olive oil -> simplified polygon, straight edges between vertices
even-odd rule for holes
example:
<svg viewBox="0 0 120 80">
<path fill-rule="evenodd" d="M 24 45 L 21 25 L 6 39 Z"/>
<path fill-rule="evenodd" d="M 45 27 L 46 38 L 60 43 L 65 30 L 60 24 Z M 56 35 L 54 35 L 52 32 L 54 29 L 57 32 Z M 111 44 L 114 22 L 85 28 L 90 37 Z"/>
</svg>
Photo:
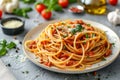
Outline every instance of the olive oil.
<svg viewBox="0 0 120 80">
<path fill-rule="evenodd" d="M 86 12 L 90 13 L 91 14 L 98 14 L 99 15 L 107 13 L 106 12 L 106 0 L 78 0 L 78 1 L 81 5 L 81 2 L 84 7 Z"/>
</svg>

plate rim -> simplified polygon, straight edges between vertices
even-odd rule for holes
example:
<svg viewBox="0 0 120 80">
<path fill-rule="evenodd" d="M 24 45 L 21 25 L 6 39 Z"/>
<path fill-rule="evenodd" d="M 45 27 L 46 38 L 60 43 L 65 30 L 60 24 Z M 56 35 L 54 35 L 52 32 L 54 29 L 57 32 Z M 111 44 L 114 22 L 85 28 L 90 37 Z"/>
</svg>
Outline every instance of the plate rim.
<svg viewBox="0 0 120 80">
<path fill-rule="evenodd" d="M 118 56 L 120 52 L 120 49 L 119 49 L 116 54 L 117 54 L 115 58 L 114 56 L 114 60 L 113 58 L 111 62 L 110 60 L 106 65 L 104 64 L 105 65 L 101 65 L 98 67 L 91 69 L 79 71 L 73 71 L 65 70 L 57 69 L 45 66 L 45 65 L 39 63 L 39 65 L 37 61 L 36 61 L 28 55 L 30 53 L 26 53 L 24 44 L 25 42 L 25 40 L 32 31 L 34 31 L 34 29 L 41 27 L 39 26 L 45 24 L 49 24 L 60 21 L 65 20 L 67 19 L 57 19 L 59 20 L 54 20 L 42 23 L 41 23 L 37 26 L 31 29 L 25 36 L 22 42 L 23 44 L 22 45 L 22 49 L 27 58 L 32 62 L 38 66 L 42 68 L 53 72 L 63 73 L 67 74 L 65 73 L 70 74 L 78 74 L 90 72 L 98 70 L 103 68 L 109 65 L 113 62 L 115 61 Z M 96 24 L 99 24 L 107 28 L 113 32 L 119 40 L 119 45 L 120 43 L 120 39 L 118 35 L 110 28 L 107 26 L 95 21 L 84 19 L 80 19 L 86 22 L 92 22 Z M 73 19 L 71 20 L 75 20 L 77 19 Z M 41 30 L 42 31 L 44 28 Z M 120 46 L 118 47 L 120 48 Z"/>
</svg>

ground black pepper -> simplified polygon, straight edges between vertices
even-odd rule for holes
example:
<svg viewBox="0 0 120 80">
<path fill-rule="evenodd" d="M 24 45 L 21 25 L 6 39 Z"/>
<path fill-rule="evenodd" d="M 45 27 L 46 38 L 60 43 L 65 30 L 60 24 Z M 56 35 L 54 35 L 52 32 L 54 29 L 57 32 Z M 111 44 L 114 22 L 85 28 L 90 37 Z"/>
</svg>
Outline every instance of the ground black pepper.
<svg viewBox="0 0 120 80">
<path fill-rule="evenodd" d="M 21 40 L 19 43 L 22 44 Z"/>
<path fill-rule="evenodd" d="M 18 53 L 18 50 L 16 50 L 16 53 Z"/>
<path fill-rule="evenodd" d="M 28 72 L 30 71 L 22 71 L 23 75 L 25 73 L 26 74 L 30 73 Z"/>
<path fill-rule="evenodd" d="M 26 71 L 26 74 L 30 73 L 28 72 L 30 71 Z"/>
<path fill-rule="evenodd" d="M 11 67 L 11 64 L 9 63 L 5 66 L 10 67 Z"/>
<path fill-rule="evenodd" d="M 100 78 L 96 78 L 95 80 L 102 80 Z"/>
<path fill-rule="evenodd" d="M 18 47 L 15 49 L 20 50 Z"/>
</svg>

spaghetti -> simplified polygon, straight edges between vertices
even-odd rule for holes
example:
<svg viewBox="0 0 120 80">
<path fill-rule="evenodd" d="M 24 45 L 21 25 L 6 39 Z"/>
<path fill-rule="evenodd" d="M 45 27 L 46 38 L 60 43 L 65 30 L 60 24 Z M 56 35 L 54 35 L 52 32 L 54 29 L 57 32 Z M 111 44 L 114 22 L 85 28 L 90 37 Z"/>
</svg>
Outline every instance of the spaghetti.
<svg viewBox="0 0 120 80">
<path fill-rule="evenodd" d="M 99 62 L 110 55 L 112 51 L 111 49 L 111 45 L 107 38 L 107 37 L 104 31 L 101 30 L 88 24 L 81 20 L 75 20 L 73 21 L 69 20 L 65 20 L 67 21 L 63 21 L 57 22 L 53 24 L 49 24 L 40 34 L 35 40 L 27 40 L 25 43 L 25 48 L 31 52 L 40 59 L 40 63 L 50 67 L 53 66 L 61 69 L 70 70 L 83 70 L 87 67 L 91 66 L 91 65 Z"/>
</svg>

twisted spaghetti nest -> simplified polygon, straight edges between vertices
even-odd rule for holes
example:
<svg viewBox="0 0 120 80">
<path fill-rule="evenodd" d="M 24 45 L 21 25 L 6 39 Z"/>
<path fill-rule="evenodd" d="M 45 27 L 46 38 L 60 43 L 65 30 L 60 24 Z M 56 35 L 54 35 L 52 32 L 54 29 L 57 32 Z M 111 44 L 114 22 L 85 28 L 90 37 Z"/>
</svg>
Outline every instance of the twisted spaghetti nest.
<svg viewBox="0 0 120 80">
<path fill-rule="evenodd" d="M 69 20 L 65 20 L 67 21 L 63 21 L 57 22 L 53 24 L 49 24 L 40 34 L 35 40 L 28 40 L 25 42 L 25 46 L 27 50 L 28 50 L 34 54 L 40 59 L 40 63 L 50 67 L 53 66 L 54 66 L 61 69 L 70 70 L 84 70 L 85 68 L 101 61 L 106 57 L 108 57 L 111 53 L 111 45 L 107 38 L 107 37 L 104 31 L 101 30 L 88 24 L 81 20 L 75 20 L 73 21 Z"/>
</svg>

